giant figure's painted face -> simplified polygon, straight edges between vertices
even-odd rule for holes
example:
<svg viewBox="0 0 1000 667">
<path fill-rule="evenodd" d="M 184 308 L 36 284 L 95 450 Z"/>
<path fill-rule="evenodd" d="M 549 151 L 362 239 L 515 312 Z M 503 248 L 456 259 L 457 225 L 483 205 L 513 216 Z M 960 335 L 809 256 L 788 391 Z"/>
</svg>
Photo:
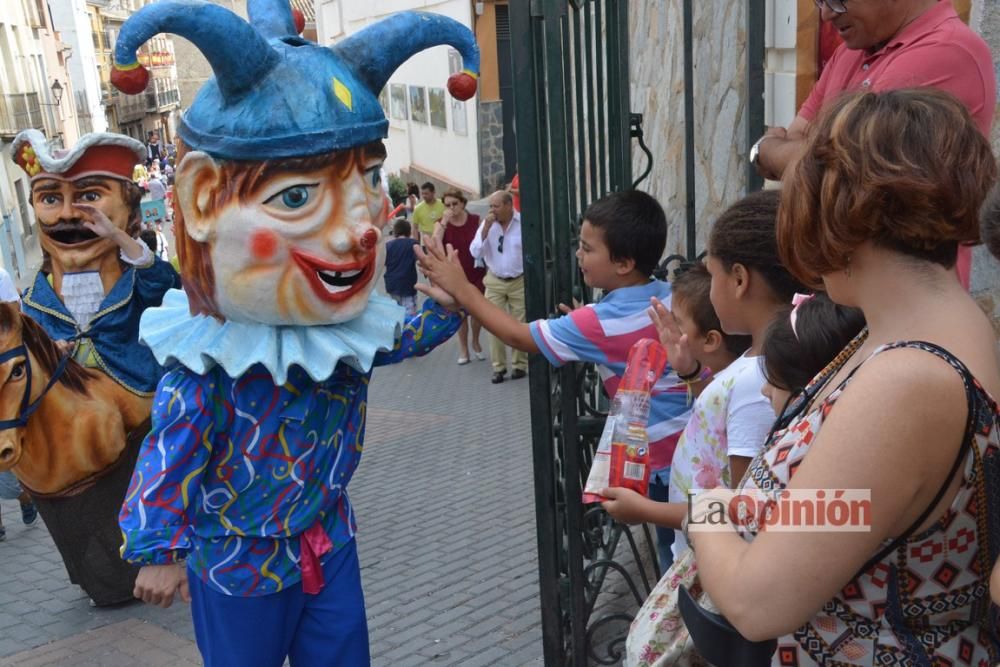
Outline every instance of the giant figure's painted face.
<svg viewBox="0 0 1000 667">
<path fill-rule="evenodd" d="M 201 151 L 186 153 L 178 166 L 175 189 L 185 232 L 196 244 L 193 254 L 182 251 L 182 275 L 191 276 L 188 266 L 204 260 L 193 256 L 207 251 L 215 284 L 205 286 L 213 292 L 215 314 L 231 320 L 279 325 L 324 325 L 352 320 L 363 311 L 384 267 L 384 244 L 380 241 L 388 208 L 378 175 L 386 153 L 380 141 L 366 146 L 310 158 L 252 163 L 220 163 Z"/>
<path fill-rule="evenodd" d="M 89 176 L 70 181 L 53 178 L 42 178 L 33 182 L 31 191 L 32 205 L 41 230 L 40 245 L 65 272 L 100 270 L 102 261 L 112 254 L 117 257 L 118 247 L 113 240 L 100 237 L 85 226 L 82 221 L 88 217 L 72 205 L 79 203 L 91 205 L 99 209 L 120 229 L 126 230 L 133 210 L 125 200 L 125 184 L 116 179 L 102 176 Z"/>
</svg>

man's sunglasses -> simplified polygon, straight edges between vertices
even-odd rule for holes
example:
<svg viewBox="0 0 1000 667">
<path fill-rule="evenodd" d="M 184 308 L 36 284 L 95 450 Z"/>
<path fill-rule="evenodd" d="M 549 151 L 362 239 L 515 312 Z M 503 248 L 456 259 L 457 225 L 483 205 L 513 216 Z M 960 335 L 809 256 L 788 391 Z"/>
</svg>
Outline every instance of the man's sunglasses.
<svg viewBox="0 0 1000 667">
<path fill-rule="evenodd" d="M 503 246 L 504 236 L 501 234 L 498 239 L 498 253 L 503 253 Z"/>
<path fill-rule="evenodd" d="M 814 0 L 817 8 L 821 10 L 825 6 L 831 11 L 838 14 L 842 14 L 847 12 L 846 4 L 847 0 Z"/>
</svg>

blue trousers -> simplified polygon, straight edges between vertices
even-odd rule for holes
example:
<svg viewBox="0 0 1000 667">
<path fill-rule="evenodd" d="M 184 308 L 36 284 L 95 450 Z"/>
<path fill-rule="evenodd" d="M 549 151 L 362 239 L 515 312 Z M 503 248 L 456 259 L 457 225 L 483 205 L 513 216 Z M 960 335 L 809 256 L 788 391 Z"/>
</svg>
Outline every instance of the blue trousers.
<svg viewBox="0 0 1000 667">
<path fill-rule="evenodd" d="M 352 541 L 323 563 L 325 585 L 318 595 L 306 595 L 299 581 L 280 593 L 256 597 L 227 596 L 210 588 L 193 573 L 189 572 L 192 614 L 197 644 L 206 667 L 281 667 L 287 655 L 292 666 L 313 667 L 367 667 L 370 663 L 368 634 L 356 543 Z"/>
</svg>

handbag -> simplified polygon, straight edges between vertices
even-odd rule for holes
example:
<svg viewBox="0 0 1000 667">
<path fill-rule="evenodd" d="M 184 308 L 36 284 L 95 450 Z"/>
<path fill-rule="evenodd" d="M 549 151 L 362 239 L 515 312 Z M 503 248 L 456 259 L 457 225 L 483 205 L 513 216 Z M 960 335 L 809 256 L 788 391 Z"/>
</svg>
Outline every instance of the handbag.
<svg viewBox="0 0 1000 667">
<path fill-rule="evenodd" d="M 692 641 L 705 659 L 712 664 L 730 667 L 759 667 L 771 664 L 771 659 L 777 647 L 777 639 L 754 641 L 746 640 L 722 615 L 707 609 L 694 598 L 692 592 L 682 587 L 679 592 L 679 610 Z"/>
<path fill-rule="evenodd" d="M 629 667 L 664 667 L 671 666 L 698 667 L 708 664 L 699 654 L 682 618 L 679 606 L 679 594 L 690 587 L 706 606 L 711 604 L 700 588 L 697 578 L 697 568 L 693 552 L 689 549 L 679 556 L 654 587 L 633 620 L 626 640 L 624 666 Z"/>
</svg>

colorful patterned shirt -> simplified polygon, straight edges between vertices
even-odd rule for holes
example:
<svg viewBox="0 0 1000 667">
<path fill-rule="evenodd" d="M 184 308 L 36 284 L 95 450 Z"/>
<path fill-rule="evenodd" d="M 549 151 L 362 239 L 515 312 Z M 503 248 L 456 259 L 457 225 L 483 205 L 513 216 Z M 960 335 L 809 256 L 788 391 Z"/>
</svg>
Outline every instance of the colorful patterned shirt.
<svg viewBox="0 0 1000 667">
<path fill-rule="evenodd" d="M 658 340 L 658 334 L 647 312 L 651 297 L 657 297 L 668 309 L 671 304 L 671 289 L 668 283 L 655 280 L 644 285 L 621 288 L 611 291 L 598 303 L 577 309 L 569 314 L 553 320 L 538 320 L 530 324 L 531 333 L 542 354 L 556 367 L 571 361 L 595 362 L 609 396 L 614 396 L 624 372 L 628 354 L 633 344 L 644 337 Z M 669 363 L 653 389 L 647 433 L 650 441 L 650 464 L 653 475 L 662 474 L 662 484 L 668 481 L 665 471 L 669 468 L 678 439 L 692 413 L 686 387 L 678 379 Z"/>
<path fill-rule="evenodd" d="M 299 581 L 300 534 L 319 520 L 334 547 L 330 554 L 351 541 L 357 528 L 346 488 L 360 460 L 364 437 L 367 389 L 371 371 L 361 372 L 341 362 L 328 380 L 316 383 L 298 366 L 290 367 L 286 384 L 277 387 L 267 369 L 259 363 L 238 378 L 230 378 L 218 365 L 202 376 L 181 365 L 170 369 L 159 384 L 154 402 L 151 433 L 144 442 L 120 516 L 125 541 L 121 552 L 126 561 L 143 564 L 167 564 L 186 557 L 190 569 L 214 590 L 228 595 L 259 596 L 277 592 Z M 373 365 L 385 365 L 428 353 L 458 330 L 462 318 L 427 300 L 421 313 L 408 320 L 393 351 L 377 353 Z"/>
</svg>

